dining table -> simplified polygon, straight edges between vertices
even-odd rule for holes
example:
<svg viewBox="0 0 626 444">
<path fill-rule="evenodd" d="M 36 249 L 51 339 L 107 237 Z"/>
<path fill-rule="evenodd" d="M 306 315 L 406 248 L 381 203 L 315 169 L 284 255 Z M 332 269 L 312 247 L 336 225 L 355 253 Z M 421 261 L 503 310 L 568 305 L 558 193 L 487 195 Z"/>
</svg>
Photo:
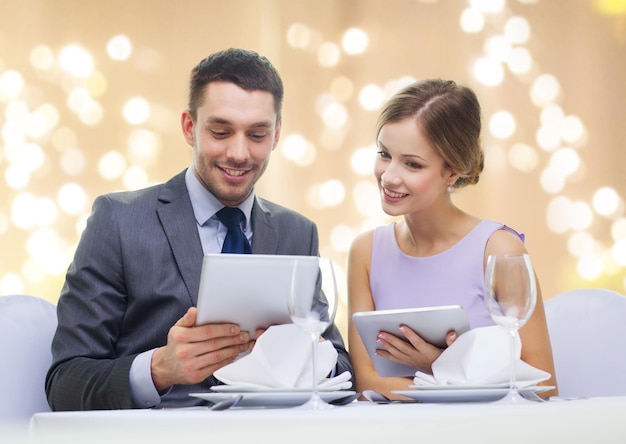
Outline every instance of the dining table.
<svg viewBox="0 0 626 444">
<path fill-rule="evenodd" d="M 367 443 L 499 443 L 583 443 L 626 444 L 626 397 L 601 397 L 565 400 L 553 400 L 515 405 L 502 405 L 495 402 L 425 402 L 378 404 L 367 401 L 358 401 L 324 410 L 309 410 L 297 408 L 234 407 L 224 411 L 215 411 L 205 407 L 162 409 L 113 410 L 38 413 L 31 417 L 27 444 L 49 444 L 202 443 L 220 442 L 237 443 L 320 443 L 324 442 Z"/>
</svg>

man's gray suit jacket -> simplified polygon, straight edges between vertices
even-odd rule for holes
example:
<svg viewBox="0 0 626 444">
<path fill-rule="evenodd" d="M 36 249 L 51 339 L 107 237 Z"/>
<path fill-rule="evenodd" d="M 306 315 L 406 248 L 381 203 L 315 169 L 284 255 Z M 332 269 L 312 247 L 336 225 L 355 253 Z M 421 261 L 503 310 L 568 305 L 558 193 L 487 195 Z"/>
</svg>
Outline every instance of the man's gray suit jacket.
<svg viewBox="0 0 626 444">
<path fill-rule="evenodd" d="M 52 410 L 79 410 L 135 408 L 130 392 L 129 371 L 133 360 L 138 353 L 165 345 L 168 331 L 189 308 L 196 305 L 203 254 L 192 206 L 185 183 L 184 171 L 165 183 L 138 191 L 114 193 L 98 197 L 69 268 L 57 307 L 59 325 L 52 344 L 53 361 L 46 380 L 46 391 Z M 316 225 L 298 213 L 257 197 L 252 208 L 253 254 L 317 255 L 320 248 Z M 188 393 L 205 391 L 218 382 L 212 376 L 199 385 L 176 385 L 162 395 L 160 407 L 174 407 L 201 404 L 202 400 L 190 397 Z M 337 373 L 352 369 L 343 341 L 336 327 L 332 326 L 324 335 L 326 339 L 331 340 L 339 353 Z"/>
</svg>

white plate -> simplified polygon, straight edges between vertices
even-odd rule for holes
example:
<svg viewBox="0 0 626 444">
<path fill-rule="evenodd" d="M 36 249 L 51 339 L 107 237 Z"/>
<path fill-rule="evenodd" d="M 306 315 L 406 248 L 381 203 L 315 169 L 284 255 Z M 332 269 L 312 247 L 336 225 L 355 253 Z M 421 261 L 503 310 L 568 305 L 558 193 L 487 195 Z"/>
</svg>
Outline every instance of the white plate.
<svg viewBox="0 0 626 444">
<path fill-rule="evenodd" d="M 244 386 L 226 385 L 216 385 L 211 387 L 211 391 L 223 393 L 311 393 L 311 388 L 279 388 L 257 387 Z M 319 392 L 335 392 L 335 389 L 327 389 L 320 387 L 318 389 Z"/>
<path fill-rule="evenodd" d="M 422 386 L 411 390 L 393 391 L 394 393 L 409 397 L 419 401 L 431 403 L 460 402 L 479 402 L 494 401 L 503 398 L 508 392 L 508 387 L 499 388 L 491 386 L 490 388 L 451 388 L 447 386 L 445 388 L 436 390 L 431 388 L 424 390 Z M 531 390 L 536 393 L 540 393 L 555 388 L 550 386 L 534 386 L 524 388 L 524 390 Z"/>
<path fill-rule="evenodd" d="M 409 388 L 419 390 L 480 390 L 495 389 L 508 388 L 510 384 L 506 383 L 501 384 L 479 385 L 455 385 L 451 384 L 445 385 L 410 385 Z"/>
<path fill-rule="evenodd" d="M 478 390 L 501 389 L 510 387 L 508 383 L 504 383 L 502 384 L 478 385 L 441 385 L 439 386 L 435 385 L 431 386 L 415 385 L 410 385 L 409 388 L 417 390 L 429 390 L 433 391 L 450 390 L 458 391 L 459 390 Z M 554 389 L 556 386 L 529 386 L 520 388 L 520 390 L 531 390 L 537 393 L 542 393 Z"/>
<path fill-rule="evenodd" d="M 252 392 L 249 391 L 245 392 L 229 392 L 217 393 L 213 392 L 195 393 L 191 393 L 190 396 L 197 397 L 214 403 L 231 397 L 236 394 L 241 394 L 244 398 L 236 405 L 239 407 L 291 407 L 303 404 L 309 399 L 311 395 L 310 391 L 305 392 L 285 391 L 280 392 L 276 391 L 258 391 Z M 341 391 L 321 391 L 320 396 L 324 401 L 328 402 L 348 396 L 352 395 L 356 392 L 343 390 Z"/>
<path fill-rule="evenodd" d="M 473 389 L 443 390 L 394 390 L 393 393 L 403 395 L 422 402 L 434 403 L 455 402 L 470 402 L 493 401 L 503 398 L 508 393 L 508 388 L 491 388 L 487 389 Z"/>
</svg>

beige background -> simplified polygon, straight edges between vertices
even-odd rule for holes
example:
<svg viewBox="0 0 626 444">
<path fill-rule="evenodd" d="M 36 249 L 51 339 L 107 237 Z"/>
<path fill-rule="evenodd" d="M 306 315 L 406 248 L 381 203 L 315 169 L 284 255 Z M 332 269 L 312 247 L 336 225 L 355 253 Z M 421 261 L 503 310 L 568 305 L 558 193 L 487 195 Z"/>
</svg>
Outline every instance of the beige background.
<svg viewBox="0 0 626 444">
<path fill-rule="evenodd" d="M 0 0 L 0 74 L 13 69 L 22 75 L 26 87 L 19 97 L 33 110 L 45 102 L 57 108 L 60 119 L 54 129 L 36 140 L 46 158 L 21 189 L 10 188 L 4 178 L 10 164 L 7 144 L 0 139 L 0 285 L 3 293 L 15 292 L 33 294 L 56 302 L 64 275 L 34 272 L 28 245 L 34 233 L 43 228 L 54 232 L 64 254 L 55 259 L 63 271 L 68 266 L 82 223 L 96 194 L 127 188 L 121 178 L 110 180 L 99 175 L 97 165 L 104 153 L 115 149 L 127 159 L 127 167 L 141 166 L 152 183 L 164 181 L 190 164 L 189 149 L 179 132 L 179 114 L 185 106 L 188 71 L 210 52 L 229 47 L 242 47 L 262 52 L 277 66 L 285 81 L 283 143 L 290 134 L 302 134 L 318 151 L 314 163 L 303 167 L 289 160 L 279 146 L 257 191 L 266 197 L 300 211 L 319 224 L 322 254 L 333 258 L 343 272 L 350 238 L 369 227 L 386 221 L 375 195 L 368 196 L 370 211 L 365 215 L 354 197 L 358 182 L 374 183 L 371 174 L 361 175 L 351 170 L 352 153 L 373 143 L 377 110 L 366 111 L 358 103 L 358 92 L 370 82 L 381 86 L 405 76 L 451 78 L 475 88 L 483 105 L 484 133 L 483 142 L 488 155 L 487 168 L 478 185 L 459 191 L 454 198 L 461 207 L 481 217 L 499 220 L 524 232 L 546 298 L 571 288 L 604 286 L 624 293 L 626 282 L 625 266 L 608 264 L 597 278 L 586 280 L 577 272 L 577 260 L 566 247 L 572 231 L 554 234 L 547 225 L 547 206 L 558 195 L 589 204 L 597 188 L 612 187 L 622 199 L 626 192 L 624 175 L 626 128 L 626 7 L 623 1 L 613 1 L 613 15 L 597 10 L 608 3 L 583 0 L 506 1 L 503 12 L 487 15 L 483 31 L 471 34 L 463 32 L 458 22 L 469 1 L 365 0 L 176 0 L 106 0 Z M 575 148 L 581 158 L 581 170 L 568 180 L 560 193 L 548 194 L 539 183 L 551 154 L 538 148 L 535 135 L 540 125 L 540 109 L 531 102 L 529 90 L 534 80 L 541 74 L 552 74 L 558 81 L 562 91 L 555 101 L 567 115 L 576 115 L 586 128 L 586 139 Z M 56 69 L 45 73 L 28 62 L 32 49 L 45 44 L 56 56 L 66 44 L 78 44 L 92 55 L 98 77 L 105 85 L 95 96 L 104 114 L 98 125 L 85 125 L 68 106 L 68 84 Z M 522 17 L 530 24 L 531 36 L 524 46 L 535 60 L 531 73 L 519 76 L 506 71 L 502 85 L 492 87 L 484 86 L 473 76 L 472 65 L 485 54 L 485 41 L 502 32 L 505 21 L 514 16 Z M 13 203 L 22 192 L 55 200 L 60 187 L 69 181 L 83 186 L 89 202 L 78 216 L 59 211 L 55 220 L 45 227 L 18 228 L 12 220 Z M 329 148 L 324 141 L 325 127 L 316 109 L 319 97 L 330 92 L 337 77 L 349 78 L 354 92 L 340 99 L 349 116 L 339 143 Z M 340 49 L 340 60 L 333 66 L 322 66 L 318 60 L 318 43 L 302 49 L 288 44 L 288 31 L 295 22 L 306 26 L 322 42 L 330 42 Z M 316 208 L 307 198 L 311 186 L 336 178 L 344 185 L 345 197 L 336 207 Z M 533 147 L 539 163 L 532 171 L 524 172 L 494 161 L 518 141 Z M 159 145 L 153 156 L 137 160 L 127 151 L 128 137 L 136 128 L 151 130 Z M 487 132 L 487 117 L 504 108 L 517 118 L 517 131 L 507 140 L 497 140 Z M 616 243 L 610 231 L 613 221 L 624 217 L 623 210 L 608 218 L 595 214 L 588 231 L 605 253 Z M 124 121 L 121 110 L 125 102 L 136 95 L 147 99 L 151 106 L 150 119 L 138 126 Z M 366 32 L 370 42 L 364 53 L 352 56 L 341 49 L 342 34 L 353 26 Z M 132 42 L 133 52 L 126 61 L 114 61 L 106 53 L 108 39 L 122 33 Z M 79 149 L 85 158 L 84 170 L 70 175 L 60 166 L 67 148 Z M 0 96 L 0 123 L 5 131 L 10 100 Z M 330 242 L 336 226 L 343 226 L 342 242 Z M 339 313 L 339 323 L 344 326 L 345 312 Z"/>
</svg>

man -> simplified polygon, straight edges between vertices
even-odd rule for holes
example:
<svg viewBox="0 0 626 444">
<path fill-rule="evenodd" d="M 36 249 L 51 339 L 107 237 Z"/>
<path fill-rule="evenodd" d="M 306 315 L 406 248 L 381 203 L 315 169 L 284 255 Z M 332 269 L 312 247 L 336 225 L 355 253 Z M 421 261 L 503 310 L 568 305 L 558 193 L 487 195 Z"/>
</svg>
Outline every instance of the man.
<svg viewBox="0 0 626 444">
<path fill-rule="evenodd" d="M 195 325 L 197 296 L 203 254 L 223 251 L 227 229 L 215 214 L 224 207 L 238 207 L 244 214 L 243 231 L 253 254 L 318 255 L 319 240 L 315 224 L 301 215 L 256 196 L 253 187 L 265 170 L 280 137 L 283 88 L 279 74 L 267 59 L 251 51 L 230 49 L 210 55 L 192 70 L 188 109 L 182 114 L 181 123 L 183 134 L 193 153 L 192 167 L 160 185 L 134 192 L 114 193 L 97 198 L 67 275 L 58 305 L 59 325 L 52 345 L 53 361 L 45 383 L 48 399 L 52 410 L 73 410 L 187 406 L 204 402 L 187 394 L 205 391 L 218 382 L 212 375 L 218 369 L 232 362 L 239 353 L 253 348 L 255 332 L 243 332 L 236 324 Z M 339 354 L 336 373 L 352 369 L 340 333 L 333 325 L 324 336 L 333 343 Z"/>
</svg>

